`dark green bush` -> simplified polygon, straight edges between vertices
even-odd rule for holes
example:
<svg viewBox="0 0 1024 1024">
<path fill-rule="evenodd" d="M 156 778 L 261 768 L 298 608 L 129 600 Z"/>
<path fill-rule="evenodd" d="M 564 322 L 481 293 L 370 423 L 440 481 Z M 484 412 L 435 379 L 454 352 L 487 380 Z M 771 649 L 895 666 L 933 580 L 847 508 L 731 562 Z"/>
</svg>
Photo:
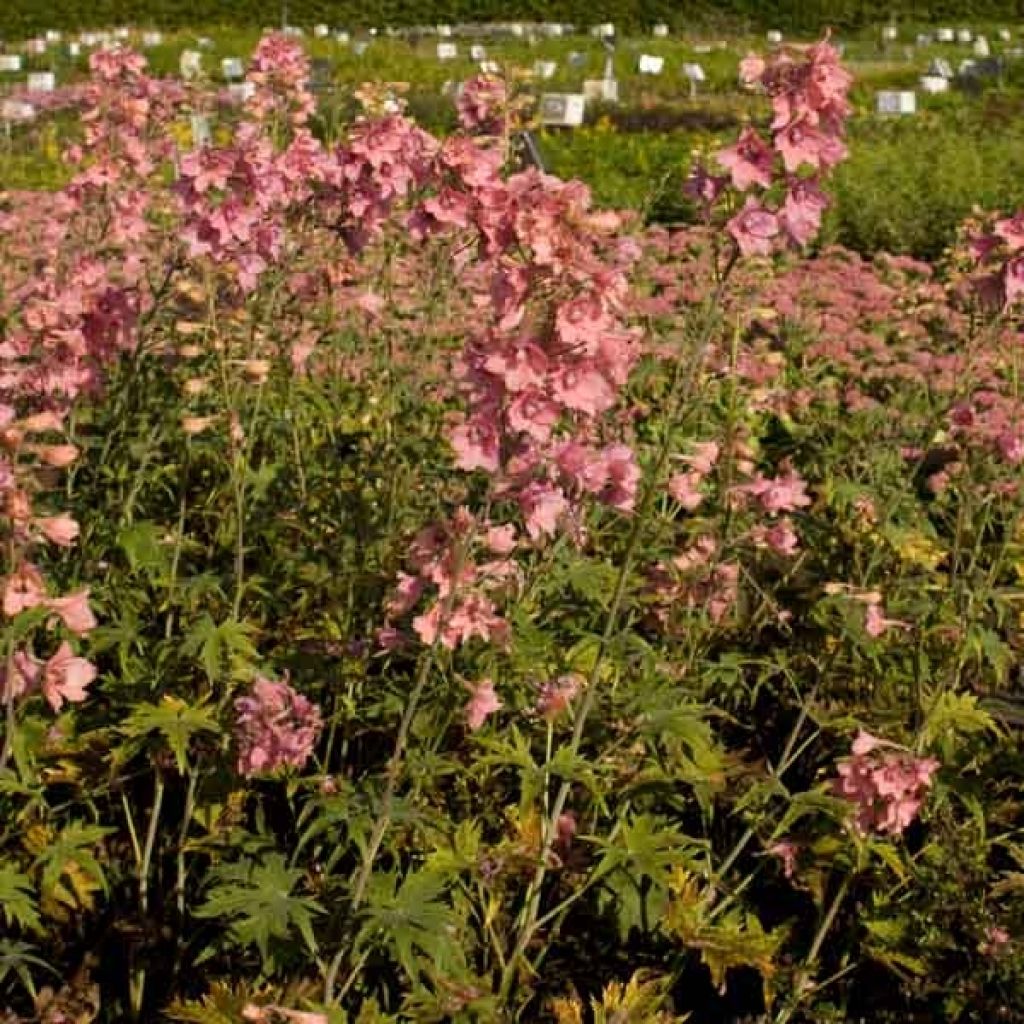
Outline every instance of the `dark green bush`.
<svg viewBox="0 0 1024 1024">
<path fill-rule="evenodd" d="M 359 0 L 288 0 L 288 19 L 301 25 L 320 21 L 349 26 L 430 24 L 449 21 L 556 20 L 583 25 L 609 20 L 622 27 L 644 27 L 663 20 L 680 27 L 692 27 L 695 21 L 744 23 L 792 30 L 815 31 L 827 24 L 844 30 L 892 19 L 911 20 L 1015 19 L 1024 13 L 1023 0 L 781 0 L 769 5 L 760 0 L 624 0 L 388 0 L 370 4 Z M 211 23 L 257 26 L 280 19 L 281 8 L 256 0 L 50 0 L 5 0 L 0 7 L 0 36 L 23 36 L 48 28 L 71 29 L 117 23 L 157 24 L 168 28 Z"/>
</svg>

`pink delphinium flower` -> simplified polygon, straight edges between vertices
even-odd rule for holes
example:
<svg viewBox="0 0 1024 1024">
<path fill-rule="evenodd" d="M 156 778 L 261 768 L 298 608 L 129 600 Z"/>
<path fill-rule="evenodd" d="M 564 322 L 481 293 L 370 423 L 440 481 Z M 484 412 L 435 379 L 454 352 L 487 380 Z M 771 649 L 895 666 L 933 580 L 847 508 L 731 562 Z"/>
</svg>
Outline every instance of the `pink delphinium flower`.
<svg viewBox="0 0 1024 1024">
<path fill-rule="evenodd" d="M 3 613 L 8 616 L 14 616 L 25 610 L 38 606 L 45 601 L 45 585 L 42 575 L 36 567 L 28 562 L 23 562 L 5 582 L 3 594 Z"/>
<path fill-rule="evenodd" d="M 761 255 L 770 255 L 773 249 L 774 240 L 780 233 L 779 217 L 753 198 L 748 198 L 744 207 L 725 226 L 736 242 L 742 255 L 746 256 Z"/>
<path fill-rule="evenodd" d="M 505 130 L 506 112 L 508 104 L 507 91 L 504 80 L 495 76 L 481 74 L 471 78 L 464 83 L 456 101 L 459 123 L 463 130 L 471 133 L 494 136 L 500 135 Z"/>
<path fill-rule="evenodd" d="M 43 695 L 54 710 L 59 711 L 64 702 L 77 703 L 84 701 L 86 697 L 86 689 L 97 676 L 96 668 L 86 659 L 75 656 L 67 642 L 63 642 L 55 653 L 44 665 L 41 674 L 40 685 Z"/>
<path fill-rule="evenodd" d="M 784 877 L 791 880 L 795 873 L 797 857 L 799 850 L 799 846 L 790 840 L 781 840 L 768 848 L 769 853 L 779 858 L 782 864 Z"/>
<path fill-rule="evenodd" d="M 238 770 L 241 775 L 249 776 L 274 772 L 287 767 L 301 769 L 311 755 L 322 726 L 320 709 L 286 682 L 257 677 L 248 695 L 236 699 L 234 704 L 236 713 L 235 736 L 239 751 Z"/>
<path fill-rule="evenodd" d="M 66 628 L 77 635 L 83 635 L 96 627 L 97 621 L 91 609 L 89 602 L 89 587 L 61 598 L 51 598 L 42 602 L 49 610 L 55 613 L 62 621 Z"/>
<path fill-rule="evenodd" d="M 755 185 L 767 188 L 771 186 L 773 178 L 774 154 L 771 148 L 754 129 L 748 126 L 742 132 L 736 143 L 719 151 L 714 155 L 717 162 L 730 173 L 733 186 L 740 191 L 745 191 Z"/>
<path fill-rule="evenodd" d="M 773 514 L 792 511 L 809 506 L 812 502 L 806 491 L 806 481 L 791 468 L 777 477 L 771 478 L 759 474 L 749 483 L 734 488 L 732 493 L 755 498 L 766 513 Z"/>
<path fill-rule="evenodd" d="M 865 613 L 865 630 L 871 637 L 876 638 L 881 636 L 891 628 L 896 627 L 907 628 L 907 623 L 897 620 L 886 618 L 880 601 L 869 601 Z"/>
<path fill-rule="evenodd" d="M 547 682 L 541 685 L 536 702 L 536 710 L 542 717 L 552 720 L 567 710 L 585 683 L 584 677 L 575 672 L 558 677 L 556 680 Z"/>
<path fill-rule="evenodd" d="M 15 701 L 34 691 L 40 683 L 41 666 L 39 661 L 26 651 L 16 651 L 10 662 L 10 675 L 7 664 L 0 662 L 0 702 Z"/>
<path fill-rule="evenodd" d="M 700 505 L 705 497 L 699 488 L 703 478 L 699 472 L 675 473 L 670 479 L 668 485 L 668 492 L 673 499 L 680 503 L 682 507 L 688 511 L 693 511 Z"/>
<path fill-rule="evenodd" d="M 757 525 L 751 531 L 751 537 L 756 547 L 769 549 L 782 556 L 792 556 L 799 550 L 799 538 L 791 521 L 788 517 L 770 525 Z"/>
<path fill-rule="evenodd" d="M 64 547 L 70 547 L 79 536 L 79 525 L 74 519 L 67 515 L 59 515 L 48 517 L 39 517 L 34 520 L 34 524 L 43 536 L 53 544 Z"/>
<path fill-rule="evenodd" d="M 939 765 L 933 758 L 921 758 L 861 731 L 854 743 L 851 756 L 837 765 L 838 777 L 833 784 L 836 794 L 851 803 L 855 809 L 854 825 L 860 833 L 867 834 L 873 831 L 891 835 L 899 835 L 915 820 Z"/>
<path fill-rule="evenodd" d="M 465 708 L 465 715 L 467 726 L 472 732 L 481 728 L 489 716 L 502 708 L 503 704 L 495 692 L 493 681 L 485 678 L 470 687 L 471 696 Z"/>
<path fill-rule="evenodd" d="M 979 946 L 979 952 L 988 957 L 997 957 L 1006 952 L 1011 940 L 1010 933 L 1003 927 L 992 925 L 986 928 L 984 941 Z"/>
</svg>

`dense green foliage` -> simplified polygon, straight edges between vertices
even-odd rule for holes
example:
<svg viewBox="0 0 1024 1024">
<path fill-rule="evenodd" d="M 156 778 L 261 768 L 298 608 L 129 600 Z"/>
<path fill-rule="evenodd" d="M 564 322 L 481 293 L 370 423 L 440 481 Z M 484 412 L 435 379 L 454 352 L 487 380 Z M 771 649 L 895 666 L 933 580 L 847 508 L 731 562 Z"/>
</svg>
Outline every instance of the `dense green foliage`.
<svg viewBox="0 0 1024 1024">
<path fill-rule="evenodd" d="M 860 27 L 889 19 L 932 21 L 943 19 L 1018 19 L 1024 12 L 1022 0 L 777 0 L 772 4 L 757 0 L 380 0 L 372 5 L 359 0 L 287 0 L 288 19 L 296 24 L 328 23 L 347 26 L 394 25 L 428 25 L 440 22 L 522 20 L 545 20 L 587 25 L 609 20 L 624 28 L 640 28 L 662 20 L 680 27 L 692 26 L 695 20 L 739 23 L 814 32 L 827 23 L 843 29 Z M 5 0 L 0 7 L 0 36 L 21 36 L 53 27 L 68 29 L 126 23 L 151 24 L 172 27 L 209 23 L 253 26 L 278 21 L 282 9 L 261 0 L 50 0 Z"/>
</svg>

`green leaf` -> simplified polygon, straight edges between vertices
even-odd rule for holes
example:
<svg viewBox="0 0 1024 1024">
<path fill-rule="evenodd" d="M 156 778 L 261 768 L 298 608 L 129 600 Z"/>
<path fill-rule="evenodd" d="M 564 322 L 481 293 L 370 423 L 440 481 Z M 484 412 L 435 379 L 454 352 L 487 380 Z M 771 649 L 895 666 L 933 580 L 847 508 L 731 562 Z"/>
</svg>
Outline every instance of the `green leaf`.
<svg viewBox="0 0 1024 1024">
<path fill-rule="evenodd" d="M 457 921 L 450 907 L 442 901 L 446 886 L 444 879 L 430 871 L 409 873 L 399 886 L 395 875 L 375 875 L 369 888 L 366 917 L 355 943 L 357 947 L 381 941 L 391 949 L 398 961 L 410 978 L 418 978 L 421 972 L 419 962 L 421 956 L 427 956 L 439 970 L 463 966 L 463 958 L 457 938 Z"/>
<path fill-rule="evenodd" d="M 258 863 L 249 858 L 215 869 L 206 902 L 194 911 L 198 918 L 221 918 L 229 923 L 230 934 L 238 944 L 256 946 L 265 965 L 272 964 L 269 946 L 271 938 L 287 939 L 292 928 L 296 928 L 314 957 L 318 949 L 312 927 L 312 916 L 326 912 L 314 899 L 292 894 L 304 875 L 303 870 L 288 868 L 282 854 L 269 853 Z"/>
<path fill-rule="evenodd" d="M 159 705 L 140 704 L 119 728 L 120 733 L 130 738 L 139 738 L 156 731 L 164 738 L 174 755 L 180 773 L 185 774 L 187 767 L 187 752 L 189 740 L 200 731 L 220 735 L 221 728 L 211 712 L 204 707 L 191 707 L 182 700 L 166 695 Z"/>
<path fill-rule="evenodd" d="M 23 942 L 2 938 L 0 942 L 0 986 L 10 973 L 17 977 L 28 994 L 34 999 L 36 995 L 36 989 L 30 970 L 32 966 L 57 975 L 58 973 L 49 963 L 32 953 L 35 947 Z"/>
<path fill-rule="evenodd" d="M 29 877 L 12 866 L 0 866 L 0 912 L 5 918 L 10 926 L 18 925 L 27 930 L 34 931 L 42 931 L 40 918 L 36 906 L 35 894 Z"/>
<path fill-rule="evenodd" d="M 166 532 L 154 522 L 140 521 L 124 527 L 120 532 L 117 539 L 118 546 L 124 551 L 132 570 L 153 575 L 161 575 L 169 570 L 171 554 L 170 547 L 161 540 Z"/>
<path fill-rule="evenodd" d="M 204 613 L 184 640 L 183 651 L 187 656 L 198 658 L 210 682 L 215 684 L 221 679 L 222 671 L 226 668 L 230 677 L 240 678 L 253 673 L 257 657 L 257 652 L 250 639 L 253 629 L 248 624 L 229 618 L 218 626 L 210 615 Z"/>
</svg>

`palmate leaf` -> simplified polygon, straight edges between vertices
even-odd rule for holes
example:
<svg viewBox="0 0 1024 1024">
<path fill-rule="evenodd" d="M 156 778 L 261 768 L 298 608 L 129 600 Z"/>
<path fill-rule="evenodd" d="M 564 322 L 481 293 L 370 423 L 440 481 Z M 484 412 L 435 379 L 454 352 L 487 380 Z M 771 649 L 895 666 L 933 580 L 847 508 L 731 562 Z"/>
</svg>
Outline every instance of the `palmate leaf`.
<svg viewBox="0 0 1024 1024">
<path fill-rule="evenodd" d="M 218 625 L 209 614 L 203 613 L 182 644 L 183 652 L 190 657 L 197 657 L 211 683 L 218 682 L 225 664 L 231 677 L 249 676 L 254 670 L 257 658 L 257 653 L 250 638 L 253 630 L 247 623 L 229 619 Z"/>
<path fill-rule="evenodd" d="M 317 946 L 312 926 L 312 915 L 324 913 L 324 909 L 314 899 L 292 894 L 304 875 L 302 869 L 289 869 L 282 854 L 271 853 L 258 863 L 249 858 L 215 869 L 206 902 L 194 912 L 198 918 L 221 919 L 227 921 L 232 938 L 241 945 L 255 945 L 265 965 L 271 962 L 269 946 L 271 938 L 287 939 L 293 927 L 297 930 L 314 956 Z"/>
<path fill-rule="evenodd" d="M 450 907 L 442 901 L 446 886 L 443 878 L 429 871 L 420 871 L 407 875 L 399 885 L 397 875 L 376 875 L 371 883 L 365 920 L 355 941 L 358 947 L 381 941 L 391 948 L 396 958 L 410 978 L 418 978 L 421 972 L 417 962 L 419 956 L 427 956 L 441 972 L 464 966 L 457 938 L 457 920 Z"/>
<path fill-rule="evenodd" d="M 73 909 L 79 907 L 87 909 L 92 906 L 92 895 L 97 889 L 106 892 L 106 878 L 94 851 L 98 843 L 115 829 L 73 822 L 41 847 L 33 864 L 41 869 L 40 889 L 45 903 L 54 911 L 60 903 Z"/>
<path fill-rule="evenodd" d="M 0 913 L 6 920 L 9 927 L 17 925 L 27 930 L 41 931 L 41 923 L 30 878 L 12 866 L 0 866 Z"/>
<path fill-rule="evenodd" d="M 182 700 L 166 695 L 160 704 L 139 704 L 118 730 L 128 738 L 137 739 L 156 731 L 163 736 L 174 755 L 179 770 L 183 775 L 187 769 L 187 750 L 190 739 L 199 732 L 219 734 L 222 729 L 211 712 L 204 707 L 191 707 Z"/>
<path fill-rule="evenodd" d="M 35 947 L 23 942 L 7 939 L 0 939 L 0 985 L 2 985 L 10 974 L 16 976 L 30 996 L 34 998 L 37 991 L 29 968 L 36 968 L 57 974 L 56 970 L 44 960 L 32 953 Z"/>
</svg>

